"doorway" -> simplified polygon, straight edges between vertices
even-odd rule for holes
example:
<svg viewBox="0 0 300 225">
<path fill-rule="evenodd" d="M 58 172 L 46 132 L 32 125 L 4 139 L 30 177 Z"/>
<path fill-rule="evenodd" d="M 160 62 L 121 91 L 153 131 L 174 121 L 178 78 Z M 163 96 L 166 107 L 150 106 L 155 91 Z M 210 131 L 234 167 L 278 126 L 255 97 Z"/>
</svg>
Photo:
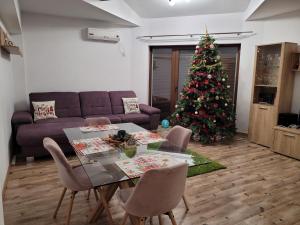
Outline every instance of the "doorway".
<svg viewBox="0 0 300 225">
<path fill-rule="evenodd" d="M 195 46 L 150 46 L 150 56 L 149 97 L 149 101 L 152 106 L 161 109 L 161 119 L 168 118 L 174 111 L 177 100 L 186 80 L 195 50 Z M 228 75 L 228 83 L 230 86 L 230 93 L 234 106 L 234 112 L 237 94 L 240 48 L 240 44 L 229 44 L 227 45 L 218 45 L 220 55 L 224 70 Z"/>
</svg>

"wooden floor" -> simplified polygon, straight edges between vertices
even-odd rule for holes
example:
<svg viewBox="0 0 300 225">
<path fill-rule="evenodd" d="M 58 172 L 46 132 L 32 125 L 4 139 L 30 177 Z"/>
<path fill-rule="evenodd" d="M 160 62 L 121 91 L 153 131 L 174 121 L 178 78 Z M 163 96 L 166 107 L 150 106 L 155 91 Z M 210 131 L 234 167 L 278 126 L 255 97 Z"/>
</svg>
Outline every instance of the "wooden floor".
<svg viewBox="0 0 300 225">
<path fill-rule="evenodd" d="M 300 225 L 300 161 L 289 158 L 273 153 L 269 149 L 250 143 L 243 137 L 237 137 L 235 141 L 230 145 L 202 146 L 198 144 L 190 144 L 190 148 L 211 158 L 227 166 L 227 169 L 217 171 L 188 179 L 186 193 L 191 209 L 187 214 L 182 201 L 174 212 L 179 225 L 296 225 Z M 12 167 L 8 178 L 8 187 L 4 204 L 6 225 L 39 225 L 64 224 L 64 216 L 68 200 L 64 202 L 56 220 L 51 219 L 62 189 L 56 172 L 56 168 L 52 160 L 36 161 L 26 165 L 20 165 Z M 87 224 L 88 217 L 95 206 L 95 199 L 86 200 L 86 193 L 80 193 L 76 199 L 71 221 L 71 225 L 82 225 Z M 118 201 L 114 198 L 110 205 L 116 225 L 120 223 L 124 211 L 118 206 Z M 96 224 L 103 225 L 107 223 L 104 215 Z M 164 217 L 164 224 L 170 224 L 168 219 Z M 153 224 L 159 224 L 156 217 Z"/>
</svg>

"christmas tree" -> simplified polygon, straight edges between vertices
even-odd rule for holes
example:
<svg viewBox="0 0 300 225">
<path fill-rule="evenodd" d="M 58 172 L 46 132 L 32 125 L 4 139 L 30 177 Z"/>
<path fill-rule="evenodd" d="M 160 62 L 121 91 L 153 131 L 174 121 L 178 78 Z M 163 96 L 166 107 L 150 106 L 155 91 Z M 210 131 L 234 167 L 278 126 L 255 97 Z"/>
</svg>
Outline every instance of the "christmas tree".
<svg viewBox="0 0 300 225">
<path fill-rule="evenodd" d="M 193 132 L 193 139 L 202 143 L 211 143 L 233 137 L 235 133 L 235 115 L 231 98 L 229 92 L 230 87 L 227 83 L 228 75 L 224 73 L 221 61 L 214 38 L 207 33 L 203 36 L 196 48 L 189 74 L 179 99 L 175 107 L 175 111 L 172 115 L 172 122 L 179 125 L 190 128 Z"/>
</svg>

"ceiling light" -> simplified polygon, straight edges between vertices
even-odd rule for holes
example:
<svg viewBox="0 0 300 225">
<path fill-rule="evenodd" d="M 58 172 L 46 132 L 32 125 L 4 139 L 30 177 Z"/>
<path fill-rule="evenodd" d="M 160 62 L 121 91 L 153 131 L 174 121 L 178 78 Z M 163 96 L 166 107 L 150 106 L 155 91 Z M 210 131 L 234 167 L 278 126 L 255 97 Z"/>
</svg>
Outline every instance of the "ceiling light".
<svg viewBox="0 0 300 225">
<path fill-rule="evenodd" d="M 169 4 L 170 6 L 174 6 L 176 2 L 174 1 L 176 0 L 169 0 Z"/>
</svg>

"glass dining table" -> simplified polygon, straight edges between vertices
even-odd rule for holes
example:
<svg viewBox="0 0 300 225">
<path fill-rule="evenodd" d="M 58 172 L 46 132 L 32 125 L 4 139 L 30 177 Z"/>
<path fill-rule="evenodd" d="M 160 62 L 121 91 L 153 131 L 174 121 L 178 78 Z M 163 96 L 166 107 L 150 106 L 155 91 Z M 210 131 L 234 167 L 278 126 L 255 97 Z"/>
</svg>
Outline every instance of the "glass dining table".
<svg viewBox="0 0 300 225">
<path fill-rule="evenodd" d="M 74 150 L 81 164 L 95 189 L 100 193 L 100 200 L 89 221 L 91 223 L 95 223 L 105 209 L 110 224 L 114 224 L 108 204 L 118 188 L 126 188 L 134 186 L 134 182 L 139 176 L 132 177 L 127 175 L 120 167 L 117 163 L 121 160 L 132 159 L 145 155 L 154 154 L 160 152 L 178 161 L 185 162 L 191 167 L 199 165 L 198 163 L 194 161 L 191 155 L 185 153 L 185 150 L 173 145 L 168 140 L 164 140 L 160 144 L 152 146 L 151 148 L 146 144 L 138 144 L 134 154 L 126 154 L 126 152 L 119 147 L 115 147 L 108 151 L 94 153 L 84 155 L 74 147 Z M 79 127 L 73 128 L 67 128 L 63 130 L 72 146 L 73 146 L 74 141 L 95 138 L 107 138 L 108 136 L 117 134 L 118 130 L 125 130 L 127 133 L 146 132 L 147 130 L 133 123 L 121 123 L 116 125 L 119 129 L 114 129 L 102 131 L 90 132 L 84 132 Z M 131 221 L 134 223 L 134 217 Z"/>
</svg>

